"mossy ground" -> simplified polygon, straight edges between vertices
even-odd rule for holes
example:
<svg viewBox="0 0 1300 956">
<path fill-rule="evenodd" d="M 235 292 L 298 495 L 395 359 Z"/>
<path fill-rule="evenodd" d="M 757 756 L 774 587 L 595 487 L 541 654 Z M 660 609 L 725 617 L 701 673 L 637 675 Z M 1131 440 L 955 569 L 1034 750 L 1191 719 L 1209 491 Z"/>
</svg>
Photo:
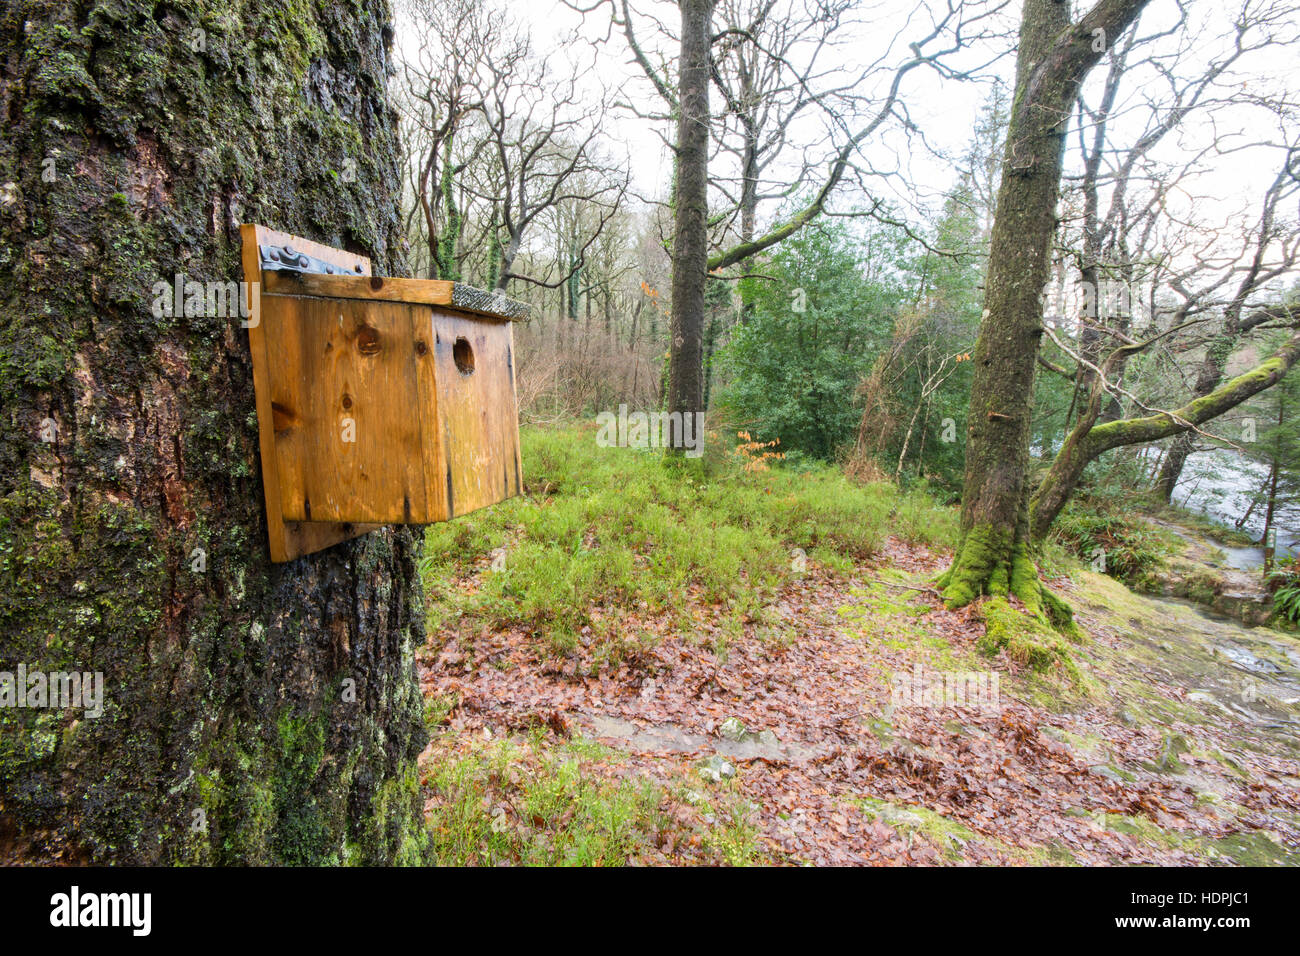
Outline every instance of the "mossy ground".
<svg viewBox="0 0 1300 956">
<path fill-rule="evenodd" d="M 960 608 L 977 604 L 985 625 L 985 633 L 978 646 L 987 656 L 1005 652 L 1011 660 L 1039 672 L 1058 671 L 1077 684 L 1079 676 L 1065 639 L 1078 643 L 1086 638 L 1074 622 L 1071 606 L 1042 583 L 1037 565 L 1024 542 L 1011 542 L 1009 532 L 982 525 L 965 531 L 953 562 L 935 581 L 947 607 Z"/>
<path fill-rule="evenodd" d="M 1079 678 L 1079 672 L 1073 661 L 1069 647 L 1057 629 L 1023 606 L 1017 607 L 1004 597 L 995 597 L 985 600 L 979 607 L 985 623 L 985 633 L 978 645 L 983 652 L 992 656 L 1002 650 L 1013 660 L 1034 670 L 1044 672 L 1059 669 L 1076 682 Z"/>
</svg>

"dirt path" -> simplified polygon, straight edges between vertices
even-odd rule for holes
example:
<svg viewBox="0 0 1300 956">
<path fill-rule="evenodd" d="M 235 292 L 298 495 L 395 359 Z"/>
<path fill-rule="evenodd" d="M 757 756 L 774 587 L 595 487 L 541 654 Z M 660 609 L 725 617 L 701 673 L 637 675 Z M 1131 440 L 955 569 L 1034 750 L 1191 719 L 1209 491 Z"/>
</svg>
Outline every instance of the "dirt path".
<svg viewBox="0 0 1300 956">
<path fill-rule="evenodd" d="M 757 837 L 759 859 L 778 863 L 881 864 L 1300 862 L 1300 643 L 1285 635 L 1207 620 L 1188 606 L 1136 596 L 1109 579 L 1088 573 L 1063 588 L 1093 639 L 1076 650 L 1084 683 L 1023 672 L 1005 658 L 987 659 L 974 648 L 983 628 L 976 610 L 946 611 L 923 586 L 942 559 L 892 542 L 887 553 L 846 580 L 812 569 L 737 638 L 723 635 L 718 608 L 700 604 L 694 631 L 630 646 L 612 659 L 606 647 L 581 646 L 564 658 L 520 632 L 447 636 L 421 656 L 421 679 L 427 700 L 443 702 L 439 731 L 424 758 L 426 767 L 470 753 L 479 740 L 529 733 L 546 748 L 586 737 L 610 748 L 583 766 L 586 774 L 657 782 L 681 818 L 725 795 Z M 940 675 L 961 675 L 997 681 L 998 698 L 954 706 L 900 694 Z M 651 853 L 647 862 L 690 862 L 691 848 L 668 847 Z"/>
</svg>

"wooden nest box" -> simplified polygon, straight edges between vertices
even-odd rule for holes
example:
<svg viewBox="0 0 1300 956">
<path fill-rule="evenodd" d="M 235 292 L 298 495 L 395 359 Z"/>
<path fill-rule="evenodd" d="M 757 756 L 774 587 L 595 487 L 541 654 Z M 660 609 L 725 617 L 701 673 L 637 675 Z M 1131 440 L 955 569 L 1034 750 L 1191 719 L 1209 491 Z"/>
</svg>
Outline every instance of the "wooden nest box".
<svg viewBox="0 0 1300 956">
<path fill-rule="evenodd" d="M 527 317 L 527 306 L 450 281 L 372 277 L 369 259 L 255 225 L 241 226 L 243 268 L 252 304 L 249 328 L 271 560 L 282 563 L 388 524 L 443 522 L 518 494 L 522 488 L 511 321 Z"/>
</svg>

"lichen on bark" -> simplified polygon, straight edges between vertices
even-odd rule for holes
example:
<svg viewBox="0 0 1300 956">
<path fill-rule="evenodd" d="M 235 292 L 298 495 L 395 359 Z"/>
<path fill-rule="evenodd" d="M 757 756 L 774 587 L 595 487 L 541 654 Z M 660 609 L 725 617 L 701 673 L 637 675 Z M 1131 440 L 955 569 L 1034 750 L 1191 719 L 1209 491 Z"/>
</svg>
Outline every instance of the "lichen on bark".
<svg viewBox="0 0 1300 956">
<path fill-rule="evenodd" d="M 424 629 L 416 531 L 387 529 L 282 566 L 268 561 L 248 342 L 237 315 L 154 315 L 152 286 L 179 273 L 200 281 L 241 279 L 238 224 L 251 220 L 371 256 L 380 274 L 401 274 L 396 116 L 386 97 L 391 19 L 383 0 L 293 0 L 278 4 L 113 0 L 78 5 L 22 0 L 0 15 L 0 114 L 7 118 L 0 159 L 0 392 L 7 413 L 0 448 L 0 667 L 103 672 L 106 712 L 96 720 L 72 710 L 0 710 L 0 859 L 135 863 L 414 863 L 426 845 L 414 766 L 426 738 L 412 657 Z M 45 421 L 54 422 L 56 441 L 39 440 Z"/>
</svg>

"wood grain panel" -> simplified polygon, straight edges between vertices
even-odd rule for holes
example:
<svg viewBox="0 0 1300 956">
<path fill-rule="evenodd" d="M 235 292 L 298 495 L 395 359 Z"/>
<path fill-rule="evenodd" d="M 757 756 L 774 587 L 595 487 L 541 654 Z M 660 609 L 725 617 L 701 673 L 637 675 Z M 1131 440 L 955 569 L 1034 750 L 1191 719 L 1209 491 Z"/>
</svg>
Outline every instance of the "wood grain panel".
<svg viewBox="0 0 1300 956">
<path fill-rule="evenodd" d="M 263 318 L 269 350 L 279 358 L 270 375 L 282 514 L 289 520 L 342 522 L 423 523 L 437 519 L 427 504 L 423 432 L 433 432 L 433 410 L 422 408 L 417 382 L 416 322 L 426 307 L 401 303 L 268 295 L 263 297 Z"/>
<path fill-rule="evenodd" d="M 514 385 L 512 329 L 510 323 L 485 321 L 438 308 L 431 311 L 434 336 L 438 410 L 447 489 L 447 512 L 452 518 L 519 494 L 521 481 L 517 410 Z M 456 363 L 456 341 L 463 338 L 473 356 L 473 371 L 463 371 Z"/>
<path fill-rule="evenodd" d="M 318 551 L 372 530 L 379 526 L 309 522 L 286 522 L 279 511 L 280 493 L 276 462 L 269 374 L 271 363 L 260 318 L 259 300 L 263 282 L 258 248 L 260 244 L 290 245 L 321 260 L 350 269 L 359 265 L 364 276 L 371 275 L 372 263 L 367 257 L 354 255 L 307 239 L 252 224 L 243 224 L 241 228 L 241 263 L 251 299 L 249 336 L 259 428 L 259 445 L 269 548 L 272 561 L 283 562 Z"/>
</svg>

